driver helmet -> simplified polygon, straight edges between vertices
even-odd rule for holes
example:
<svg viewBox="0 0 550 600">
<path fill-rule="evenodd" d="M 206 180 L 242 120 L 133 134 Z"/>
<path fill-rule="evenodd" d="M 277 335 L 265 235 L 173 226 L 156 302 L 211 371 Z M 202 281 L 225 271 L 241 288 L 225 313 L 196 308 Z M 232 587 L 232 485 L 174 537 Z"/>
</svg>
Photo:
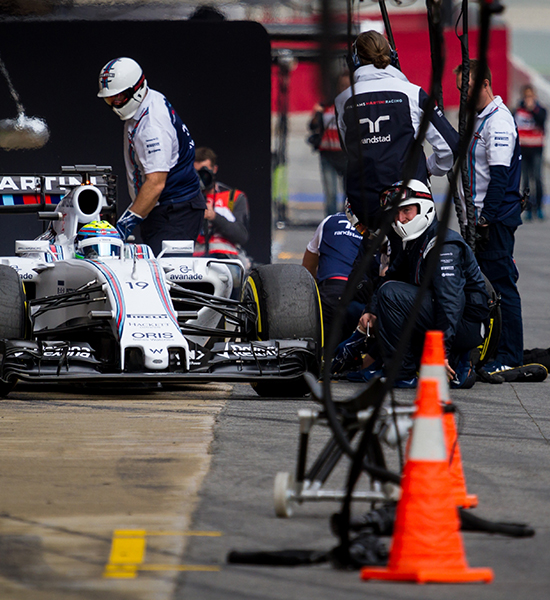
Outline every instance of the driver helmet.
<svg viewBox="0 0 550 600">
<path fill-rule="evenodd" d="M 108 99 L 122 93 L 125 95 L 123 102 L 117 105 L 111 105 L 112 110 L 119 116 L 121 120 L 127 120 L 133 117 L 137 111 L 146 94 L 148 89 L 147 82 L 142 69 L 136 61 L 127 57 L 122 57 L 109 61 L 101 70 L 99 76 L 99 91 L 97 96 L 104 99 L 108 104 L 112 104 Z"/>
<path fill-rule="evenodd" d="M 422 182 L 414 179 L 409 181 L 408 185 L 402 190 L 398 205 L 400 208 L 412 205 L 417 205 L 418 209 L 418 213 L 413 219 L 406 223 L 401 223 L 395 220 L 392 224 L 392 227 L 403 241 L 406 242 L 416 239 L 430 226 L 434 219 L 435 215 L 435 206 L 432 195 L 428 187 Z M 396 193 L 400 188 L 403 182 L 398 182 L 383 192 L 381 196 L 381 205 L 384 210 L 388 210 L 392 207 Z"/>
<path fill-rule="evenodd" d="M 106 221 L 92 221 L 79 229 L 75 241 L 75 257 L 81 259 L 99 259 L 120 258 L 124 243 L 117 229 Z"/>
</svg>

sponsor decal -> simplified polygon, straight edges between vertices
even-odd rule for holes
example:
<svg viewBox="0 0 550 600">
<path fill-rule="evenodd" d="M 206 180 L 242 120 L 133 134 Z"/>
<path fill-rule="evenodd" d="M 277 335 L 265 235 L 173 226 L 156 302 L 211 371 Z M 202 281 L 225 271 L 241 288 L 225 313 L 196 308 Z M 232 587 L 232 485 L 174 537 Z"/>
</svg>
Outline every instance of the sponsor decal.
<svg viewBox="0 0 550 600">
<path fill-rule="evenodd" d="M 385 136 L 375 136 L 371 138 L 365 138 L 361 139 L 361 143 L 364 144 L 371 144 L 384 143 L 391 142 L 391 134 L 389 134 Z"/>
<path fill-rule="evenodd" d="M 206 354 L 199 350 L 190 350 L 189 353 L 189 357 L 191 361 L 197 362 L 201 360 L 205 355 Z"/>
<path fill-rule="evenodd" d="M 252 350 L 251 345 L 246 345 L 230 344 L 225 348 L 235 355 L 241 358 L 255 358 L 278 357 L 278 350 L 276 346 L 254 346 Z"/>
<path fill-rule="evenodd" d="M 194 280 L 201 280 L 203 279 L 203 275 L 199 273 L 186 273 L 184 274 L 169 274 L 169 279 L 173 281 Z"/>
<path fill-rule="evenodd" d="M 172 339 L 174 335 L 170 332 L 134 332 L 131 336 L 135 339 L 155 339 L 157 340 Z"/>
<path fill-rule="evenodd" d="M 42 356 L 45 358 L 64 358 L 62 357 L 77 358 L 88 359 L 92 357 L 92 353 L 90 347 L 86 346 L 77 346 L 79 345 L 70 346 L 68 350 L 64 347 L 54 346 L 48 346 L 44 345 Z"/>
<path fill-rule="evenodd" d="M 372 121 L 371 119 L 367 118 L 360 119 L 359 122 L 361 124 L 368 124 L 369 128 L 369 133 L 380 133 L 380 123 L 384 121 L 390 121 L 390 115 L 384 115 L 377 118 L 376 121 Z"/>
<path fill-rule="evenodd" d="M 13 175 L 0 176 L 0 192 L 21 192 L 40 193 L 40 178 L 35 176 Z M 81 185 L 81 178 L 77 176 L 44 175 L 44 191 L 56 194 L 64 194 L 67 188 Z M 98 177 L 92 176 L 89 181 L 94 185 L 98 185 Z M 104 185 L 102 177 L 100 178 L 100 184 Z"/>
<path fill-rule="evenodd" d="M 168 319 L 168 315 L 164 314 L 131 314 L 126 316 L 129 319 Z"/>
</svg>

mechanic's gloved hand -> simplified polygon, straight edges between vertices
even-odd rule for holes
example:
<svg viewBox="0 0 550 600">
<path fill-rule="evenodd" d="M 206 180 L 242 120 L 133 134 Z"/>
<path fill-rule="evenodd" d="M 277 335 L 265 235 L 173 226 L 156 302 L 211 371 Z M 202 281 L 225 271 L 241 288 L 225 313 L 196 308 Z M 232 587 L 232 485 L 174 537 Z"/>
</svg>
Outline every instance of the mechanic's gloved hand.
<svg viewBox="0 0 550 600">
<path fill-rule="evenodd" d="M 352 336 L 340 344 L 336 349 L 335 355 L 331 367 L 331 373 L 336 374 L 360 365 L 362 360 L 362 353 L 366 347 L 367 336 L 366 333 L 356 329 Z"/>
<path fill-rule="evenodd" d="M 130 235 L 137 224 L 141 223 L 144 219 L 140 216 L 133 212 L 128 208 L 121 216 L 118 220 L 116 224 L 117 229 L 124 241 L 126 241 L 129 235 Z"/>
<path fill-rule="evenodd" d="M 480 251 L 482 252 L 486 250 L 489 242 L 490 236 L 490 226 L 484 220 L 484 224 L 477 224 L 475 230 L 475 243 L 476 251 Z"/>
</svg>

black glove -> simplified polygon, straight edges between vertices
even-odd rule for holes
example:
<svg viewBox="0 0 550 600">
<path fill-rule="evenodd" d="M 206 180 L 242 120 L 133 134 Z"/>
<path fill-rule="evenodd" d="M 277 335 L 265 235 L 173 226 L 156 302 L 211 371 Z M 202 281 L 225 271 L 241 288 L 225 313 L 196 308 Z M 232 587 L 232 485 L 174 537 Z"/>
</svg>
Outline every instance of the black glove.
<svg viewBox="0 0 550 600">
<path fill-rule="evenodd" d="M 476 226 L 475 235 L 475 244 L 476 252 L 482 252 L 486 250 L 489 242 L 490 236 L 490 225 L 486 223 L 485 219 L 482 216 Z"/>
</svg>

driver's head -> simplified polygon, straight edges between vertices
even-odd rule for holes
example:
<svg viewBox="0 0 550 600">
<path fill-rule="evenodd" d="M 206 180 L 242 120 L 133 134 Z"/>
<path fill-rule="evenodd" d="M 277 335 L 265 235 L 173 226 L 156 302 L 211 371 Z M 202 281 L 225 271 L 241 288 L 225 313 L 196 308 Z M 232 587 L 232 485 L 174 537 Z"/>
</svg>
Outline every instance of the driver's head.
<svg viewBox="0 0 550 600">
<path fill-rule="evenodd" d="M 101 70 L 99 76 L 99 91 L 97 96 L 104 99 L 111 107 L 114 112 L 123 120 L 131 119 L 135 114 L 148 91 L 147 82 L 140 66 L 135 60 L 127 57 L 122 57 L 109 61 Z"/>
<path fill-rule="evenodd" d="M 75 241 L 75 257 L 82 259 L 95 259 L 120 258 L 122 249 L 124 244 L 118 230 L 106 221 L 92 221 L 79 229 Z"/>
</svg>

